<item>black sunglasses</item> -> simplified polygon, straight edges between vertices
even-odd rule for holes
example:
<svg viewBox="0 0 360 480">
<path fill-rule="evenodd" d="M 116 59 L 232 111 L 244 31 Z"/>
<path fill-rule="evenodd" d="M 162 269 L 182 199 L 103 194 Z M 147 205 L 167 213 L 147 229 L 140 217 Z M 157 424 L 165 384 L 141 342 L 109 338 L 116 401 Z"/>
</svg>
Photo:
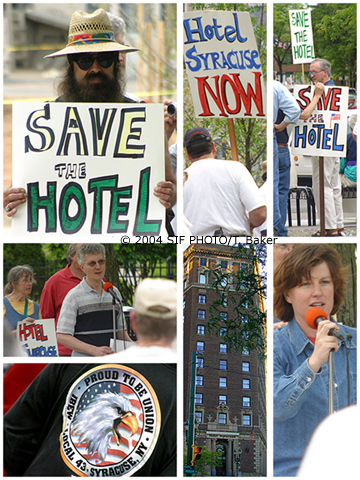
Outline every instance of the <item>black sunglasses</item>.
<svg viewBox="0 0 360 480">
<path fill-rule="evenodd" d="M 90 54 L 80 54 L 71 56 L 71 60 L 75 62 L 81 70 L 87 70 L 93 66 L 95 59 L 99 65 L 103 68 L 108 68 L 113 65 L 117 58 L 117 54 L 111 53 L 105 53 L 94 56 Z"/>
</svg>

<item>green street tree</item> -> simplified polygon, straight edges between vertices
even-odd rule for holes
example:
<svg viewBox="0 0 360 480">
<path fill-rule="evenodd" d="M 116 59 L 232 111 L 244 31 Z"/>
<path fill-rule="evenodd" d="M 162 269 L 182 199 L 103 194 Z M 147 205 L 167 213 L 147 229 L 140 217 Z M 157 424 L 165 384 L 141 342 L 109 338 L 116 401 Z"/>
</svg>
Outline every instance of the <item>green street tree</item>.
<svg viewBox="0 0 360 480">
<path fill-rule="evenodd" d="M 316 57 L 325 58 L 331 63 L 332 69 L 332 75 L 334 78 L 343 77 L 348 77 L 349 81 L 345 85 L 355 85 L 357 68 L 357 3 L 325 3 L 327 4 L 318 3 L 312 10 L 312 17 L 315 51 Z"/>
<path fill-rule="evenodd" d="M 228 346 L 228 350 L 241 351 L 245 349 L 250 352 L 257 350 L 261 358 L 265 356 L 265 337 L 264 332 L 266 321 L 266 315 L 263 303 L 266 293 L 266 274 L 264 270 L 266 262 L 266 249 L 264 245 L 260 246 L 239 244 L 234 250 L 234 254 L 241 262 L 240 268 L 235 271 L 224 271 L 220 265 L 210 271 L 210 280 L 213 279 L 212 284 L 218 296 L 217 300 L 213 302 L 210 308 L 210 318 L 206 326 L 210 334 L 218 335 Z M 228 315 L 224 316 L 222 308 L 226 305 Z"/>
</svg>

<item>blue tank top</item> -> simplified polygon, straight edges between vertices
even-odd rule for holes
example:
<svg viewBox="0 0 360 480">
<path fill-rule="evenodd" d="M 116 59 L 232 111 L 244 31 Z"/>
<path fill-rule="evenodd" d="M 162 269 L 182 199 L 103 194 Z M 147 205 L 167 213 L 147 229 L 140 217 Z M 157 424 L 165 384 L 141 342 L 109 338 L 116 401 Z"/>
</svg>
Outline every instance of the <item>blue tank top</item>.
<svg viewBox="0 0 360 480">
<path fill-rule="evenodd" d="M 7 322 L 13 330 L 17 328 L 17 323 L 20 321 L 24 320 L 24 313 L 22 314 L 18 313 L 12 306 L 10 302 L 7 297 L 3 298 L 5 309 L 5 318 Z M 26 315 L 26 317 L 30 317 L 35 319 L 39 319 L 40 307 L 38 303 L 34 302 L 34 310 L 33 314 L 30 315 Z M 25 310 L 25 300 L 24 302 L 24 312 Z"/>
</svg>

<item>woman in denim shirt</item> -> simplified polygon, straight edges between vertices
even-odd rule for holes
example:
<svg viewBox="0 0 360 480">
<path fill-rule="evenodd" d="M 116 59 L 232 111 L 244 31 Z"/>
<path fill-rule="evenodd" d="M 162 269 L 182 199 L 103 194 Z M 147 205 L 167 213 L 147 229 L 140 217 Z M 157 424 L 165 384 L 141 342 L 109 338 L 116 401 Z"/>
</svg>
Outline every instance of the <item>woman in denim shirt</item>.
<svg viewBox="0 0 360 480">
<path fill-rule="evenodd" d="M 331 246 L 318 244 L 314 245 L 297 245 L 285 258 L 277 270 L 274 279 L 274 312 L 277 317 L 287 322 L 286 326 L 277 329 L 274 333 L 274 476 L 295 476 L 306 446 L 315 428 L 329 412 L 328 403 L 329 392 L 328 371 L 328 359 L 330 350 L 334 350 L 334 409 L 338 410 L 348 405 L 348 387 L 346 346 L 349 353 L 350 387 L 350 404 L 356 403 L 356 329 L 335 323 L 332 319 L 320 321 L 317 331 L 308 326 L 305 320 L 305 314 L 309 309 L 317 307 L 325 311 L 328 317 L 336 313 L 344 299 L 347 269 L 341 268 L 340 256 Z M 342 335 L 343 342 L 330 335 L 329 331 L 334 328 Z"/>
</svg>

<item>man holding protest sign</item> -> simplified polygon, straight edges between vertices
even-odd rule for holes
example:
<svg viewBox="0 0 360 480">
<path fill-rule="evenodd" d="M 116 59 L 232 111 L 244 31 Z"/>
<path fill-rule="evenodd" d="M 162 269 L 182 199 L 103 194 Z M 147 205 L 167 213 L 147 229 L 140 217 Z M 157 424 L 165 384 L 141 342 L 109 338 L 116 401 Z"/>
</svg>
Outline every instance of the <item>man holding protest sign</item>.
<svg viewBox="0 0 360 480">
<path fill-rule="evenodd" d="M 78 262 L 84 273 L 84 279 L 66 295 L 61 310 L 57 328 L 58 342 L 73 350 L 72 356 L 104 356 L 114 352 L 110 348 L 110 339 L 114 336 L 113 323 L 113 305 L 116 311 L 116 332 L 118 338 L 130 342 L 132 341 L 127 333 L 121 309 L 118 302 L 113 303 L 113 296 L 103 288 L 105 272 L 105 247 L 101 244 L 83 244 L 78 251 Z M 121 299 L 120 293 L 115 287 L 111 293 Z"/>
<path fill-rule="evenodd" d="M 119 54 L 137 51 L 138 49 L 120 44 L 115 38 L 114 31 L 108 16 L 104 10 L 99 9 L 93 13 L 89 14 L 78 11 L 72 15 L 69 31 L 69 38 L 67 46 L 59 51 L 47 56 L 46 58 L 66 56 L 68 60 L 68 65 L 65 73 L 58 87 L 59 98 L 55 101 L 69 103 L 77 102 L 94 103 L 128 103 L 132 104 L 137 101 L 125 93 L 125 70 L 124 63 L 119 61 Z M 172 168 L 170 156 L 166 142 L 164 151 L 165 157 L 165 181 L 158 181 L 154 189 L 154 196 L 158 197 L 160 203 L 167 209 L 174 205 L 176 201 L 176 178 Z M 11 217 L 17 212 L 17 207 L 26 201 L 28 194 L 24 188 L 10 188 L 4 192 L 4 206 L 7 216 Z M 105 124 L 105 119 L 102 123 L 97 125 L 99 134 L 106 145 L 113 119 Z M 80 119 L 72 119 L 72 128 Z M 34 146 L 30 144 L 30 150 L 35 151 Z M 47 144 L 46 149 L 51 150 Z"/>
<path fill-rule="evenodd" d="M 222 160 L 216 159 L 216 148 L 208 129 L 195 127 L 185 133 L 184 143 L 186 148 L 188 157 L 192 164 L 186 171 L 188 178 L 184 186 L 184 212 L 185 216 L 191 224 L 190 230 L 193 235 L 228 236 L 245 236 L 250 235 L 253 228 L 261 225 L 266 219 L 266 210 L 265 201 L 250 173 L 243 164 L 237 161 Z"/>
<path fill-rule="evenodd" d="M 325 236 L 340 236 L 344 235 L 344 228 L 343 211 L 341 190 L 340 165 L 340 157 L 326 156 L 324 159 L 324 193 L 325 215 Z M 311 63 L 309 74 L 314 84 L 320 82 L 327 86 L 336 86 L 331 78 L 331 65 L 327 60 L 317 58 Z M 319 156 L 312 156 L 312 185 L 315 201 L 318 211 L 320 208 L 320 181 L 319 160 Z M 320 236 L 322 232 L 318 231 L 313 236 Z"/>
</svg>

